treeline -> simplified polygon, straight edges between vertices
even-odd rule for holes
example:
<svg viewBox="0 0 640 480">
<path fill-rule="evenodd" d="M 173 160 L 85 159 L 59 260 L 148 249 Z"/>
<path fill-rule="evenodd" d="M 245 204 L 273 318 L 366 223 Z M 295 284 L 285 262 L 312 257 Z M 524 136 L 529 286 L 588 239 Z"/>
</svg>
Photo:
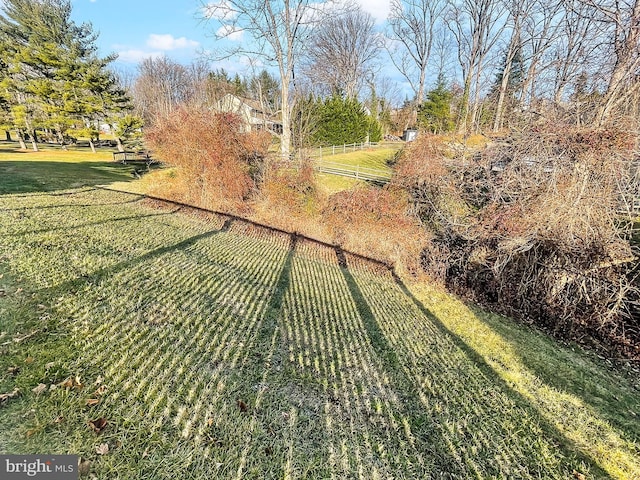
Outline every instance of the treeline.
<svg viewBox="0 0 640 480">
<path fill-rule="evenodd" d="M 140 127 L 140 122 L 128 114 L 132 108 L 130 99 L 109 67 L 115 56 L 100 57 L 95 46 L 96 35 L 90 24 L 76 25 L 71 18 L 71 2 L 67 0 L 8 0 L 3 3 L 0 18 L 0 49 L 2 53 L 0 60 L 0 125 L 6 132 L 15 131 L 22 148 L 26 148 L 25 142 L 29 140 L 36 151 L 39 137 L 65 145 L 74 137 L 89 137 L 92 149 L 99 136 L 101 123 L 115 125 L 119 138 L 127 137 Z"/>
</svg>

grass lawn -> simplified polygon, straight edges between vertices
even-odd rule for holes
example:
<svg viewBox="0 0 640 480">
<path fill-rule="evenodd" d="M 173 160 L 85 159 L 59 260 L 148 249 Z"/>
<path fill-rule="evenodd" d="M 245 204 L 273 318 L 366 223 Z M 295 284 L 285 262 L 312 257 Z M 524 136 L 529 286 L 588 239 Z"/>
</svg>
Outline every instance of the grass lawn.
<svg viewBox="0 0 640 480">
<path fill-rule="evenodd" d="M 118 181 L 129 181 L 133 179 L 131 173 L 133 168 L 112 163 L 112 155 L 113 149 L 98 148 L 95 154 L 91 152 L 89 148 L 75 148 L 71 147 L 67 150 L 63 150 L 58 146 L 39 145 L 40 151 L 20 150 L 17 142 L 5 142 L 0 142 L 0 194 L 13 193 L 22 193 L 40 191 L 52 191 L 60 189 L 90 186 Z"/>
<path fill-rule="evenodd" d="M 0 195 L 0 394 L 11 394 L 0 405 L 0 452 L 79 454 L 84 460 L 82 473 L 106 479 L 217 478 L 409 478 L 640 478 L 640 388 L 637 372 L 634 377 L 575 347 L 558 345 L 540 333 L 471 307 L 432 287 L 405 284 L 386 270 L 338 250 L 220 216 L 197 214 L 173 206 L 152 204 L 137 195 L 85 187 L 60 190 L 45 184 L 41 190 Z M 83 168 L 91 172 L 92 162 L 77 162 L 79 182 Z"/>
<path fill-rule="evenodd" d="M 322 160 L 327 162 L 343 164 L 354 168 L 358 166 L 385 171 L 391 173 L 391 169 L 387 166 L 387 160 L 391 159 L 397 151 L 401 148 L 402 144 L 391 144 L 378 147 L 344 153 L 340 153 L 333 155 L 324 155 Z M 330 194 L 351 188 L 364 182 L 354 179 L 321 173 L 317 173 L 320 187 L 325 193 Z M 318 157 L 315 161 L 321 161 Z"/>
</svg>

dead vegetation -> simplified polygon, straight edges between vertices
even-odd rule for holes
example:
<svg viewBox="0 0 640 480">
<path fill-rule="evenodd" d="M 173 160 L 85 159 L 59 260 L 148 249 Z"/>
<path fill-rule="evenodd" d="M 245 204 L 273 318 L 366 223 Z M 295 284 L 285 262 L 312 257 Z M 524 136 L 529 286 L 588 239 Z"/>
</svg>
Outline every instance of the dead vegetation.
<svg viewBox="0 0 640 480">
<path fill-rule="evenodd" d="M 629 242 L 629 197 L 639 193 L 635 136 L 622 129 L 591 129 L 555 124 L 538 125 L 524 133 L 512 134 L 486 145 L 479 143 L 474 151 L 450 138 L 422 135 L 396 162 L 393 181 L 388 187 L 362 186 L 327 196 L 321 194 L 312 165 L 267 158 L 267 139 L 259 134 L 240 134 L 237 116 L 182 110 L 155 125 L 147 137 L 160 156 L 178 167 L 178 179 L 171 194 L 174 200 L 245 216 L 283 230 L 300 233 L 384 261 L 409 274 L 426 274 L 457 292 L 501 312 L 542 325 L 556 335 L 612 346 L 625 357 L 640 358 L 640 323 L 633 309 L 638 297 L 634 279 L 638 255 Z"/>
<path fill-rule="evenodd" d="M 401 158 L 395 181 L 409 190 L 416 206 L 416 212 L 434 235 L 433 242 L 423 252 L 423 267 L 456 291 L 508 314 L 540 323 L 556 334 L 586 341 L 613 345 L 626 356 L 640 357 L 640 326 L 630 309 L 635 290 L 630 275 L 638 256 L 631 246 L 621 216 L 620 192 L 635 189 L 634 156 L 636 138 L 622 131 L 567 128 L 537 130 L 504 139 L 470 157 L 455 155 L 435 137 L 423 137 Z"/>
</svg>

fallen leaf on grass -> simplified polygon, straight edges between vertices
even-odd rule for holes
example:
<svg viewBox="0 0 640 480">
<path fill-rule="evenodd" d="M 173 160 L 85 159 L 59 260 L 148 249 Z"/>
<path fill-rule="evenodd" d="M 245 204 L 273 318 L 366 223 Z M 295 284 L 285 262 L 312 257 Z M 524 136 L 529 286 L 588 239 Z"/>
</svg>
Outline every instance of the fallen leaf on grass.
<svg viewBox="0 0 640 480">
<path fill-rule="evenodd" d="M 573 476 L 574 476 L 576 480 L 586 480 L 586 476 L 583 474 L 575 470 L 573 470 Z"/>
<path fill-rule="evenodd" d="M 96 378 L 95 385 L 100 385 L 103 381 L 103 377 L 100 375 Z"/>
<path fill-rule="evenodd" d="M 32 364 L 34 362 L 34 358 L 30 356 L 25 359 L 25 364 Z"/>
<path fill-rule="evenodd" d="M 106 427 L 107 426 L 107 422 L 106 418 L 102 417 L 99 418 L 95 420 L 92 420 L 88 421 L 89 426 L 97 433 L 101 433 Z"/>
<path fill-rule="evenodd" d="M 20 372 L 20 368 L 16 366 L 11 366 L 7 368 L 7 373 L 13 376 L 15 376 Z"/>
<path fill-rule="evenodd" d="M 39 396 L 40 395 L 45 392 L 48 388 L 46 384 L 40 383 L 39 385 L 32 389 L 32 392 Z"/>
<path fill-rule="evenodd" d="M 96 453 L 100 455 L 106 455 L 109 451 L 109 447 L 107 443 L 103 443 L 98 446 L 95 447 Z"/>
<path fill-rule="evenodd" d="M 65 419 L 64 416 L 58 416 L 54 421 L 53 423 L 55 424 L 59 424 L 64 422 Z"/>
<path fill-rule="evenodd" d="M 70 377 L 65 380 L 59 384 L 58 385 L 64 388 L 70 389 L 73 388 L 79 390 L 83 388 L 83 385 L 79 376 L 74 376 L 76 377 Z"/>
<path fill-rule="evenodd" d="M 105 385 L 101 385 L 94 393 L 94 395 L 96 395 L 100 396 L 107 392 L 107 386 Z"/>
<path fill-rule="evenodd" d="M 248 412 L 248 408 L 247 404 L 243 401 L 239 399 L 237 401 L 237 405 L 241 412 L 245 413 Z"/>
<path fill-rule="evenodd" d="M 81 458 L 79 458 L 78 472 L 80 476 L 85 476 L 89 475 L 91 467 L 91 461 L 87 459 Z"/>
<path fill-rule="evenodd" d="M 98 405 L 100 403 L 100 399 L 90 398 L 86 400 L 86 406 L 91 407 Z"/>
<path fill-rule="evenodd" d="M 1 394 L 0 395 L 0 405 L 2 405 L 10 399 L 12 399 L 18 397 L 20 392 L 18 388 L 15 388 L 12 392 Z"/>
<path fill-rule="evenodd" d="M 48 370 L 54 367 L 55 366 L 55 362 L 50 362 L 46 364 L 45 365 L 45 369 Z"/>
</svg>

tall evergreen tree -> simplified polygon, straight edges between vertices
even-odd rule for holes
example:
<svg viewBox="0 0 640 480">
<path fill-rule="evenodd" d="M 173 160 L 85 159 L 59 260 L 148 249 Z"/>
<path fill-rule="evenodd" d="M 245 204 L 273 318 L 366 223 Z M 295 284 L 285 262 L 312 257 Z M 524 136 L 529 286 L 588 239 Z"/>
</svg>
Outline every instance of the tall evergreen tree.
<svg viewBox="0 0 640 480">
<path fill-rule="evenodd" d="M 30 135 L 34 149 L 37 149 L 35 129 L 44 129 L 53 133 L 62 144 L 69 129 L 91 131 L 90 138 L 97 132 L 97 123 L 112 112 L 128 108 L 129 102 L 123 90 L 118 88 L 115 78 L 107 68 L 116 56 L 98 57 L 95 43 L 97 36 L 90 23 L 75 24 L 71 18 L 71 0 L 4 0 L 0 16 L 0 48 L 4 53 L 4 61 L 7 66 L 5 75 L 0 78 L 0 87 L 8 104 L 12 123 L 20 139 Z"/>
<path fill-rule="evenodd" d="M 365 110 L 361 103 L 356 99 L 333 95 L 322 102 L 318 109 L 317 128 L 313 136 L 315 144 L 336 145 L 354 143 L 366 141 L 373 132 L 377 139 L 380 135 L 379 124 Z"/>
<path fill-rule="evenodd" d="M 426 100 L 419 106 L 418 113 L 418 125 L 423 128 L 433 133 L 444 133 L 452 131 L 455 127 L 455 124 L 451 110 L 451 103 L 453 99 L 453 94 L 447 86 L 444 76 L 440 73 L 435 88 L 429 91 L 426 96 Z"/>
</svg>

